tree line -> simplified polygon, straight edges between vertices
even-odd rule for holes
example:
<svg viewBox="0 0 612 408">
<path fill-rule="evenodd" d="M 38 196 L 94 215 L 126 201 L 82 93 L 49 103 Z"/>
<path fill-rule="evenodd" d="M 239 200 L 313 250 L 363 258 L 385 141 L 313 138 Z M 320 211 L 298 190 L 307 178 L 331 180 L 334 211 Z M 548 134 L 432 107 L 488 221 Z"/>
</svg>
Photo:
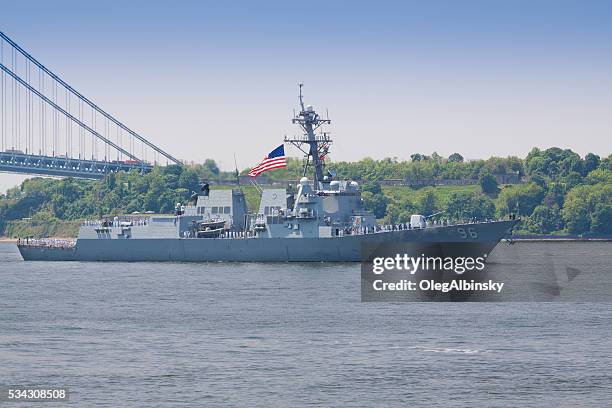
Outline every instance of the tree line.
<svg viewBox="0 0 612 408">
<path fill-rule="evenodd" d="M 412 213 L 428 215 L 441 212 L 440 217 L 455 221 L 475 219 L 493 219 L 514 214 L 520 217 L 522 221 L 519 227 L 521 232 L 543 234 L 612 235 L 612 155 L 602 159 L 591 152 L 583 158 L 569 149 L 552 148 L 544 150 L 534 148 L 524 160 L 494 158 L 484 161 L 469 162 L 463 170 L 464 174 L 478 168 L 478 172 L 471 173 L 471 177 L 479 178 L 479 185 L 476 190 L 458 186 L 453 188 L 439 187 L 427 187 L 417 190 L 396 192 L 397 187 L 382 188 L 378 183 L 365 183 L 363 197 L 365 205 L 380 218 L 392 223 L 407 221 Z M 525 182 L 517 185 L 498 186 L 494 174 L 504 174 L 509 169 L 519 172 Z M 463 162 L 458 154 L 455 159 L 424 159 L 437 161 L 442 168 L 449 165 L 454 167 Z M 414 159 L 408 163 L 397 163 L 408 168 L 424 161 Z M 447 170 L 440 170 L 438 175 L 448 174 Z"/>
<path fill-rule="evenodd" d="M 542 234 L 559 233 L 602 235 L 612 235 L 612 155 L 603 158 L 591 153 L 583 157 L 568 149 L 553 148 L 542 150 L 535 148 L 523 159 L 516 157 L 493 157 L 486 160 L 465 160 L 458 152 L 445 158 L 435 153 L 428 155 L 415 153 L 406 161 L 393 158 L 378 160 L 368 158 L 355 162 L 331 162 L 326 165 L 340 179 L 361 180 L 363 205 L 379 218 L 391 223 L 407 222 L 411 214 L 418 213 L 426 215 L 442 212 L 439 216 L 450 220 L 489 219 L 515 214 L 522 218 L 522 231 Z M 199 191 L 199 182 L 204 179 L 212 184 L 222 180 L 235 180 L 238 175 L 236 171 L 221 171 L 213 159 L 207 159 L 201 165 L 157 167 L 145 175 L 135 172 L 110 174 L 102 181 L 32 178 L 0 195 L 0 230 L 7 221 L 25 218 L 41 220 L 72 220 L 126 213 L 152 211 L 158 213 L 170 213 L 177 202 L 186 203 L 194 191 Z M 451 186 L 414 188 L 381 186 L 380 181 L 393 178 L 406 180 L 441 179 L 479 179 L 479 186 Z M 267 173 L 273 180 L 299 179 L 302 174 L 302 161 L 289 159 L 287 167 Z M 516 173 L 525 181 L 521 185 L 498 186 L 494 175 Z"/>
</svg>

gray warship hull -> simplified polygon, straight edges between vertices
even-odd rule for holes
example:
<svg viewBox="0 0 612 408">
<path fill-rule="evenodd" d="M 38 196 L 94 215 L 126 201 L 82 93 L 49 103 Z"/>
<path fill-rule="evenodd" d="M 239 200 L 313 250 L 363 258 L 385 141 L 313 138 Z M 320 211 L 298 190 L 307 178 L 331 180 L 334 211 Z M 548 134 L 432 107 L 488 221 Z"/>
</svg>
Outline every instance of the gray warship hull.
<svg viewBox="0 0 612 408">
<path fill-rule="evenodd" d="M 383 231 L 373 233 L 324 238 L 213 238 L 205 239 L 183 238 L 93 239 L 79 238 L 73 248 L 57 248 L 46 246 L 26 245 L 17 245 L 24 260 L 31 261 L 65 261 L 190 262 L 356 262 L 362 261 L 364 245 L 371 246 L 387 244 L 402 244 L 416 255 L 420 255 L 422 251 L 431 252 L 432 248 L 445 256 L 482 256 L 491 252 L 498 243 L 512 228 L 517 221 L 498 221 L 433 227 L 418 229 Z M 470 235 L 463 234 L 465 230 L 470 230 Z"/>
</svg>

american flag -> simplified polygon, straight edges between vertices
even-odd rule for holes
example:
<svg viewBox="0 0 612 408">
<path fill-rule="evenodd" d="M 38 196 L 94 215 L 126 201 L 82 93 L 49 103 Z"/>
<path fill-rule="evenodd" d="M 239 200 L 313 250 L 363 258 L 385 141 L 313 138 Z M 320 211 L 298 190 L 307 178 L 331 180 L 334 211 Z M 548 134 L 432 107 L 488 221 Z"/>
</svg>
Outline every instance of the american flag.
<svg viewBox="0 0 612 408">
<path fill-rule="evenodd" d="M 267 171 L 287 166 L 287 164 L 284 149 L 284 145 L 280 145 L 267 155 L 260 164 L 252 168 L 248 174 L 251 177 L 256 177 L 260 174 Z"/>
</svg>

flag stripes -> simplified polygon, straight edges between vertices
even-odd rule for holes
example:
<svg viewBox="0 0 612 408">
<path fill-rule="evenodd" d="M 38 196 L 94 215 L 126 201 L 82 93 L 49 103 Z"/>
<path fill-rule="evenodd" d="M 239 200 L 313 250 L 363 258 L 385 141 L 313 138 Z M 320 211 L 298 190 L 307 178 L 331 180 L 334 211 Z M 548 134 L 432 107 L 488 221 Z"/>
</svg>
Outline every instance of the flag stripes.
<svg viewBox="0 0 612 408">
<path fill-rule="evenodd" d="M 247 174 L 251 177 L 256 177 L 260 174 L 267 171 L 287 166 L 286 158 L 284 152 L 284 146 L 282 145 L 275 149 L 259 164 L 250 170 L 251 171 Z"/>
</svg>

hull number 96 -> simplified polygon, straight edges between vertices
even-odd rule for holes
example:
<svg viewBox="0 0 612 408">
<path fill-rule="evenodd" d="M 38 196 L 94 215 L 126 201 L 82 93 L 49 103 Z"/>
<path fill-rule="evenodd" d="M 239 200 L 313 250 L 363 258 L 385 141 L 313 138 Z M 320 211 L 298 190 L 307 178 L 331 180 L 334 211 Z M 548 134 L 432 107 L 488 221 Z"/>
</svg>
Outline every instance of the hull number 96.
<svg viewBox="0 0 612 408">
<path fill-rule="evenodd" d="M 460 237 L 464 239 L 469 239 L 467 238 L 476 239 L 479 238 L 475 229 L 471 227 L 467 228 L 457 228 L 457 232 Z"/>
</svg>

